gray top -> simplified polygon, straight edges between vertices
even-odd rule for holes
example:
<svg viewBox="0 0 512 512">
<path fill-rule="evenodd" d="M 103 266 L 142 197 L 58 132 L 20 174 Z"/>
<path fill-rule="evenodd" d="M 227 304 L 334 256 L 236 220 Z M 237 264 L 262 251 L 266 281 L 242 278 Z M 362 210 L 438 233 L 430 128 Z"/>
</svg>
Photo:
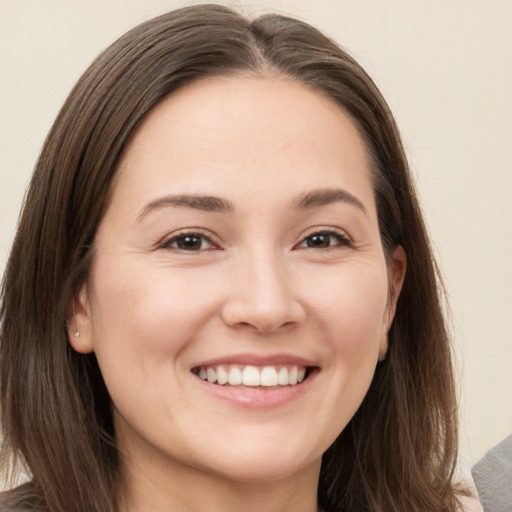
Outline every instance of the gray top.
<svg viewBox="0 0 512 512">
<path fill-rule="evenodd" d="M 488 451 L 483 458 L 474 465 L 471 471 L 479 496 L 479 498 L 485 512 L 512 512 L 512 434 L 500 443 Z"/>
</svg>

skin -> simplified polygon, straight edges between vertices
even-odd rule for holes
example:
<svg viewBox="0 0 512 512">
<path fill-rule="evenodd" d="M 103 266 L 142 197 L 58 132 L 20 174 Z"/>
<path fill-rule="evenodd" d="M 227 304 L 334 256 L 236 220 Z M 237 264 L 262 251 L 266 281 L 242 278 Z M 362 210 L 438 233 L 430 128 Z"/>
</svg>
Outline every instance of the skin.
<svg viewBox="0 0 512 512">
<path fill-rule="evenodd" d="M 110 204 L 97 232 L 92 273 L 76 298 L 72 343 L 77 352 L 95 352 L 115 407 L 115 423 L 121 455 L 121 480 L 128 511 L 237 510 L 314 511 L 321 456 L 353 416 L 368 389 L 378 360 L 387 350 L 387 336 L 405 270 L 405 255 L 400 247 L 386 259 L 381 243 L 367 154 L 360 136 L 351 119 L 331 100 L 301 84 L 278 78 L 232 77 L 199 82 L 174 93 L 152 111 L 132 139 L 120 164 Z M 265 390 L 237 389 L 245 404 L 215 394 L 218 385 L 206 383 L 190 370 L 207 361 L 243 358 L 278 360 L 304 358 L 315 369 L 293 395 L 265 394 Z M 169 204 L 169 198 L 184 195 L 221 197 L 230 209 L 207 212 L 190 204 Z M 183 249 L 183 232 L 201 235 L 191 249 Z M 315 204 L 297 206 L 299 199 L 323 192 Z M 325 195 L 326 190 L 344 191 Z"/>
</svg>

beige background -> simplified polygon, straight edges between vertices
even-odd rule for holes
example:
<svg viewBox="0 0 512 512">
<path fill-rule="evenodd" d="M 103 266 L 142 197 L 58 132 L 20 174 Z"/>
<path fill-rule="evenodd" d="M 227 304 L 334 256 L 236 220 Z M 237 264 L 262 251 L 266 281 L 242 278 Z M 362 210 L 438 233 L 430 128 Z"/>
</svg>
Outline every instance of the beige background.
<svg viewBox="0 0 512 512">
<path fill-rule="evenodd" d="M 451 300 L 453 329 L 455 337 L 462 410 L 461 469 L 467 468 L 512 430 L 512 30 L 512 0 L 266 0 L 229 3 L 248 13 L 260 13 L 270 8 L 295 15 L 317 25 L 353 53 L 372 75 L 393 108 L 401 127 Z M 193 2 L 161 0 L 0 0 L 0 274 L 4 268 L 24 192 L 43 140 L 59 108 L 75 81 L 100 50 L 134 25 L 153 16 Z"/>
</svg>

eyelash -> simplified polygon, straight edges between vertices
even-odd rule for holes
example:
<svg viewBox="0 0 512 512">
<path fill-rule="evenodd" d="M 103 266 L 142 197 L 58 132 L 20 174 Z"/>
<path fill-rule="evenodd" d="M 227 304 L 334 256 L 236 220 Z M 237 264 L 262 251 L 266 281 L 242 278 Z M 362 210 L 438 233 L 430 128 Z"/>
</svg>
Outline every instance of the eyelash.
<svg viewBox="0 0 512 512">
<path fill-rule="evenodd" d="M 169 238 L 163 241 L 159 246 L 159 248 L 166 249 L 172 249 L 185 252 L 197 252 L 214 249 L 220 249 L 211 239 L 211 238 L 200 232 L 192 231 L 187 231 L 176 234 Z M 181 247 L 173 247 L 173 244 L 177 244 L 181 241 L 185 241 L 187 238 L 194 239 L 192 238 L 199 239 L 201 247 L 205 241 L 211 246 L 206 249 L 202 248 L 196 249 L 185 249 Z"/>
<path fill-rule="evenodd" d="M 211 240 L 212 239 L 203 233 L 195 231 L 186 231 L 174 235 L 160 243 L 158 249 L 170 249 L 185 252 L 195 253 L 207 250 L 217 250 L 221 248 Z M 303 238 L 301 242 L 293 247 L 296 248 L 303 248 L 325 251 L 336 247 L 352 246 L 350 239 L 345 235 L 337 231 L 328 229 L 325 229 L 312 232 Z M 328 245 L 322 247 L 309 245 L 307 244 L 315 238 L 313 237 L 329 237 Z M 187 249 L 176 245 L 181 242 L 187 243 L 186 238 L 199 240 L 199 248 L 190 247 Z M 205 242 L 210 246 L 206 248 L 202 247 Z M 336 243 L 330 243 L 334 238 Z M 193 246 L 193 240 L 191 242 Z"/>
<path fill-rule="evenodd" d="M 312 232 L 305 237 L 303 239 L 296 247 L 302 247 L 311 249 L 326 250 L 336 247 L 346 246 L 350 247 L 352 245 L 350 239 L 345 235 L 337 231 L 328 229 L 321 230 Z M 337 242 L 331 245 L 331 244 L 325 247 L 313 247 L 308 245 L 304 246 L 303 244 L 307 244 L 308 240 L 311 240 L 315 237 L 328 237 L 336 239 Z"/>
</svg>

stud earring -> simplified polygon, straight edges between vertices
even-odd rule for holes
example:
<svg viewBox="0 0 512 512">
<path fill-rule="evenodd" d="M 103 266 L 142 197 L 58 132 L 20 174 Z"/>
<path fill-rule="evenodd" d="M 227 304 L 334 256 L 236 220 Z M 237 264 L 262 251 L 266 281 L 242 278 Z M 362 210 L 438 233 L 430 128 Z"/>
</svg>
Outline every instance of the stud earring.
<svg viewBox="0 0 512 512">
<path fill-rule="evenodd" d="M 80 336 L 80 332 L 78 331 L 77 330 L 74 334 L 75 339 L 76 338 Z"/>
</svg>

